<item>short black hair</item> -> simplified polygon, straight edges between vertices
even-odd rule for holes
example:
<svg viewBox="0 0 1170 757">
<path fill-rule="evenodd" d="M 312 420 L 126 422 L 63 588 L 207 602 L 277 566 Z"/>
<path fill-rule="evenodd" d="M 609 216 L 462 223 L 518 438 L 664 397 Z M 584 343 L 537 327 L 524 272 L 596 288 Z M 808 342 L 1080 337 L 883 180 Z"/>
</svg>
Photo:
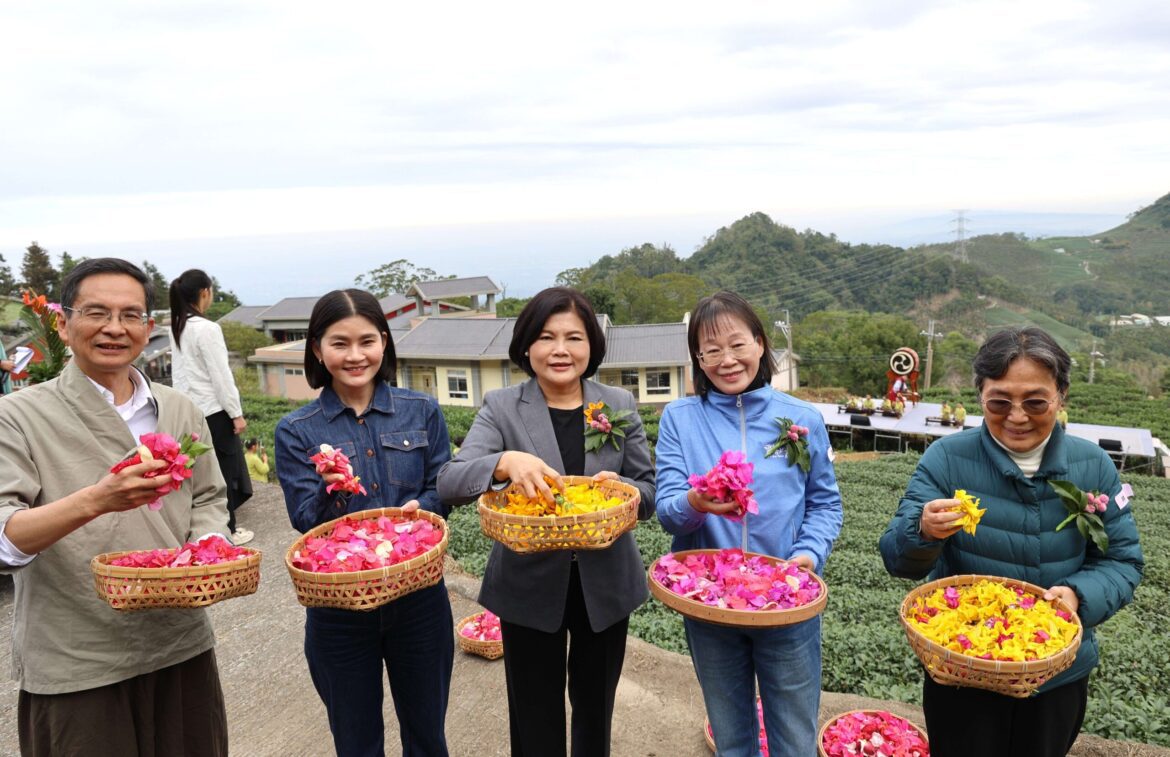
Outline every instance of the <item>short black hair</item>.
<svg viewBox="0 0 1170 757">
<path fill-rule="evenodd" d="M 250 449 L 254 447 L 258 446 L 259 442 L 258 438 L 253 437 L 245 440 L 244 445 L 245 449 Z"/>
<path fill-rule="evenodd" d="M 1071 358 L 1049 333 L 1037 327 L 1013 327 L 998 332 L 989 337 L 980 347 L 973 361 L 973 367 L 976 389 L 981 394 L 984 383 L 987 379 L 1000 379 L 1015 361 L 1021 358 L 1027 358 L 1047 368 L 1052 375 L 1060 397 L 1066 397 L 1070 384 L 1070 372 Z"/>
<path fill-rule="evenodd" d="M 691 314 L 687 335 L 687 341 L 692 363 L 694 390 L 697 395 L 704 397 L 711 387 L 699 361 L 699 344 L 704 330 L 713 329 L 720 319 L 726 317 L 738 318 L 748 326 L 753 337 L 760 340 L 763 350 L 757 375 L 752 379 L 762 378 L 764 384 L 770 384 L 773 375 L 778 369 L 769 338 L 762 322 L 757 313 L 743 297 L 731 291 L 723 290 L 699 300 Z"/>
<path fill-rule="evenodd" d="M 509 348 L 509 358 L 530 377 L 536 376 L 526 351 L 536 342 L 550 317 L 556 314 L 567 312 L 575 312 L 583 321 L 590 348 L 590 358 L 582 378 L 588 378 L 594 375 L 605 356 L 606 342 L 604 331 L 598 323 L 596 314 L 587 298 L 577 290 L 567 287 L 551 287 L 543 290 L 530 299 L 517 318 Z"/>
<path fill-rule="evenodd" d="M 320 340 L 331 325 L 350 316 L 358 316 L 368 319 L 385 337 L 385 347 L 377 378 L 392 385 L 396 384 L 396 354 L 387 319 L 377 299 L 370 293 L 360 289 L 351 288 L 343 290 L 334 290 L 321 297 L 314 306 L 310 317 L 305 345 L 304 366 L 306 380 L 310 387 L 316 389 L 331 385 L 333 377 L 313 352 L 313 344 L 320 346 Z"/>
<path fill-rule="evenodd" d="M 130 276 L 143 286 L 145 297 L 146 310 L 149 314 L 154 308 L 154 291 L 149 278 L 139 267 L 126 260 L 109 257 L 84 259 L 64 276 L 61 286 L 61 306 L 72 309 L 82 282 L 90 276 L 105 274 L 118 274 Z"/>
</svg>

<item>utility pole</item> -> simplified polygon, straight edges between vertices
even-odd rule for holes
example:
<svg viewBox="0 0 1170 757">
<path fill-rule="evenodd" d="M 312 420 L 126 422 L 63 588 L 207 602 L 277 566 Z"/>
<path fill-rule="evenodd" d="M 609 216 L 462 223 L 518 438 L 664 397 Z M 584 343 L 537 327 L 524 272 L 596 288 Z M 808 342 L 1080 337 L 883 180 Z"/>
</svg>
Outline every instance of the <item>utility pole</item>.
<svg viewBox="0 0 1170 757">
<path fill-rule="evenodd" d="M 1104 354 L 1097 351 L 1096 346 L 1097 342 L 1095 338 L 1092 343 L 1091 351 L 1089 356 L 1090 360 L 1088 383 L 1093 385 L 1095 374 L 1095 365 L 1098 359 L 1104 357 Z"/>
<path fill-rule="evenodd" d="M 783 332 L 786 338 L 787 348 L 788 372 L 788 391 L 790 392 L 795 389 L 794 362 L 792 330 L 789 309 L 784 309 L 785 319 L 782 321 L 776 321 L 774 325 Z"/>
<path fill-rule="evenodd" d="M 966 245 L 966 228 L 965 224 L 966 220 L 966 209 L 956 209 L 957 217 L 955 221 L 956 225 L 956 244 L 955 253 L 957 258 L 963 263 L 969 263 Z"/>
<path fill-rule="evenodd" d="M 943 338 L 943 334 L 935 332 L 936 323 L 934 319 L 930 319 L 928 329 L 920 332 L 920 336 L 926 336 L 928 340 L 926 367 L 926 371 L 924 383 L 924 389 L 929 391 L 931 384 L 931 377 L 933 357 L 933 340 L 936 338 Z"/>
</svg>

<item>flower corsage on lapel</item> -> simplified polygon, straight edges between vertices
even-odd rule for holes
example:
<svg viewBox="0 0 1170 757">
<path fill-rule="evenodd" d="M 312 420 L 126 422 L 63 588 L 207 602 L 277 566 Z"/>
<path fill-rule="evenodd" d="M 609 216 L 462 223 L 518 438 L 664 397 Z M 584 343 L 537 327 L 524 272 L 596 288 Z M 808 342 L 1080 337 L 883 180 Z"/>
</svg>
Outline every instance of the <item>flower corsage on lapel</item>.
<svg viewBox="0 0 1170 757">
<path fill-rule="evenodd" d="M 628 416 L 632 414 L 632 410 L 625 410 L 615 411 L 603 402 L 588 403 L 584 411 L 585 423 L 585 453 L 596 451 L 608 442 L 612 443 L 615 450 L 620 450 L 618 438 L 626 438 L 626 430 L 630 424 Z"/>
<path fill-rule="evenodd" d="M 1069 514 L 1054 530 L 1059 531 L 1071 522 L 1075 522 L 1077 528 L 1086 540 L 1091 540 L 1103 554 L 1108 550 L 1109 540 L 1100 515 L 1106 511 L 1110 499 L 1107 494 L 1097 492 L 1087 493 L 1081 490 L 1072 482 L 1061 480 L 1050 480 L 1049 483 L 1060 497 Z M 1123 484 L 1115 500 L 1120 509 L 1127 507 L 1133 495 L 1133 490 L 1130 484 Z"/>
<path fill-rule="evenodd" d="M 781 429 L 775 442 L 765 450 L 765 459 L 783 451 L 789 465 L 798 465 L 804 473 L 809 473 L 811 461 L 807 438 L 809 431 L 807 427 L 798 425 L 788 418 L 775 418 L 776 422 Z"/>
</svg>

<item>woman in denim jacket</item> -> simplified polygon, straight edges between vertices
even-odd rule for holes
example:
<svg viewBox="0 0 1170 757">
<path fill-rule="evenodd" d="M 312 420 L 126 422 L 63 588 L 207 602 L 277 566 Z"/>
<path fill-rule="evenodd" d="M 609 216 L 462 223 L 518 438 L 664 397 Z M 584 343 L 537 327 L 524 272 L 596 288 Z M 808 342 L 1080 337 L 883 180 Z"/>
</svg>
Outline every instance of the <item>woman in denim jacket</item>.
<svg viewBox="0 0 1170 757">
<path fill-rule="evenodd" d="M 330 292 L 317 302 L 310 317 L 305 352 L 305 374 L 310 386 L 322 389 L 318 399 L 284 417 L 277 426 L 275 445 L 277 472 L 292 525 L 302 532 L 351 512 L 398 505 L 409 511 L 421 508 L 446 516 L 435 490 L 437 472 L 450 457 L 448 430 L 436 400 L 428 395 L 393 387 L 396 357 L 386 320 L 376 299 L 365 291 L 349 289 Z M 443 581 L 434 586 L 420 589 L 369 612 L 314 607 L 306 610 L 305 651 L 313 683 L 326 707 L 337 755 L 384 755 L 382 667 L 386 667 L 399 724 L 403 755 L 447 756 L 444 727 L 453 661 L 453 620 Z M 340 479 L 342 474 L 318 474 L 310 458 L 325 443 L 346 453 L 368 494 L 326 493 L 326 485 Z"/>
</svg>

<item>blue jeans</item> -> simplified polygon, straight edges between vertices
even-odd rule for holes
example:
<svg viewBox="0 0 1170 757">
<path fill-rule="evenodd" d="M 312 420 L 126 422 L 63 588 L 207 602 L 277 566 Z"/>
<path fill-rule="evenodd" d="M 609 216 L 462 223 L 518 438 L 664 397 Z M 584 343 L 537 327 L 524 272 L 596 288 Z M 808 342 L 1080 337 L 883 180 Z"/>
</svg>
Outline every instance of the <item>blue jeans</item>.
<svg viewBox="0 0 1170 757">
<path fill-rule="evenodd" d="M 402 754 L 407 757 L 444 757 L 448 754 L 444 730 L 454 655 L 453 620 L 444 583 L 413 592 L 369 612 L 309 607 L 306 616 L 305 652 L 314 685 L 326 708 L 338 757 L 383 757 L 384 740 L 382 668 L 385 664 L 400 730 Z"/>
<path fill-rule="evenodd" d="M 686 636 L 720 757 L 758 757 L 758 721 L 755 704 L 757 682 L 762 703 L 770 754 L 780 757 L 815 757 L 817 724 L 821 686 L 821 620 L 819 616 L 802 623 L 776 628 L 749 629 L 726 627 L 685 619 Z"/>
</svg>

